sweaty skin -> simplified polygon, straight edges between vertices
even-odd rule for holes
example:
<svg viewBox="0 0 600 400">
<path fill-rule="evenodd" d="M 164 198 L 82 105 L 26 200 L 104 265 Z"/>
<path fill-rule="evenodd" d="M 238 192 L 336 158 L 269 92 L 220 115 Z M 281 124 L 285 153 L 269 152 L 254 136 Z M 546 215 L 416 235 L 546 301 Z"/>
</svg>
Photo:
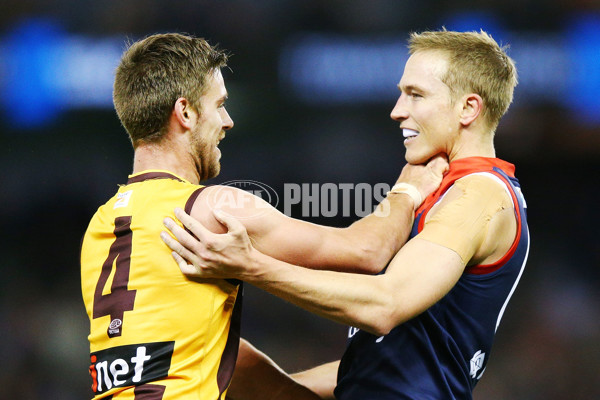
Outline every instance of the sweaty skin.
<svg viewBox="0 0 600 400">
<path fill-rule="evenodd" d="M 505 188 L 501 184 L 486 176 L 469 176 L 455 181 L 453 189 L 463 192 L 458 198 L 441 207 L 426 222 L 422 231 L 417 237 L 443 246 L 456 252 L 465 264 L 471 260 L 486 238 L 489 233 L 490 221 L 502 211 L 508 209 L 512 210 L 513 205 Z M 473 210 L 482 210 L 478 213 L 468 212 Z"/>
</svg>

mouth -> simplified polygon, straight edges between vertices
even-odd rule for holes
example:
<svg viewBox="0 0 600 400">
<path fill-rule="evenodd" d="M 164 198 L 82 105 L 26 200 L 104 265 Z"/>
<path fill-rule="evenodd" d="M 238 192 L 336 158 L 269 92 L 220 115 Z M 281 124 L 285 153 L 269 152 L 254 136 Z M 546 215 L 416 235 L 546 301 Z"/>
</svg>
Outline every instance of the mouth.
<svg viewBox="0 0 600 400">
<path fill-rule="evenodd" d="M 406 128 L 403 128 L 402 130 L 405 140 L 404 142 L 406 143 L 412 140 L 418 136 L 419 134 L 419 132 L 418 131 Z"/>
</svg>

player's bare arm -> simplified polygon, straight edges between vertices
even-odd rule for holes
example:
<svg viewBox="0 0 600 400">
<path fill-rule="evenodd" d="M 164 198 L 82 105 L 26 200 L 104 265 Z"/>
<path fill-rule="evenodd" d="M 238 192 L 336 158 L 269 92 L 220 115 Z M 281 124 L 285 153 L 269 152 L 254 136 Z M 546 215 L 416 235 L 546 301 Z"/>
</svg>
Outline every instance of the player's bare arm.
<svg viewBox="0 0 600 400">
<path fill-rule="evenodd" d="M 514 211 L 506 212 L 512 205 L 508 195 L 501 185 L 486 177 L 466 177 L 448 191 L 448 195 L 430 214 L 422 232 L 404 246 L 392 260 L 385 274 L 373 276 L 305 269 L 272 258 L 254 248 L 243 226 L 235 218 L 222 214 L 217 216 L 230 232 L 224 235 L 215 235 L 206 230 L 195 232 L 203 246 L 198 255 L 185 250 L 181 255 L 194 263 L 189 265 L 178 253 L 174 255 L 182 271 L 190 276 L 233 278 L 241 279 L 317 314 L 345 324 L 349 324 L 378 335 L 384 335 L 397 325 L 419 314 L 442 298 L 454 285 L 468 264 L 477 258 L 484 263 L 500 258 L 510 247 L 515 237 Z M 193 219 L 182 214 L 182 222 L 187 226 Z"/>
<path fill-rule="evenodd" d="M 227 395 L 227 400 L 318 400 L 322 398 L 306 387 L 298 380 L 287 374 L 268 357 L 242 338 L 240 344 L 236 367 Z"/>
<path fill-rule="evenodd" d="M 291 376 L 295 381 L 308 388 L 319 396 L 322 400 L 335 400 L 334 392 L 337 382 L 337 374 L 340 362 L 339 360 L 331 362 L 315 367 L 308 370 L 293 374 Z"/>
<path fill-rule="evenodd" d="M 369 273 L 379 272 L 404 243 L 407 239 L 413 222 L 414 210 L 427 195 L 437 188 L 447 167 L 447 163 L 444 157 L 437 157 L 426 165 L 413 166 L 409 165 L 405 166 L 398 181 L 414 186 L 420 192 L 411 196 L 403 192 L 389 194 L 372 214 L 356 222 L 347 228 L 335 228 L 322 226 L 291 218 L 283 214 L 259 198 L 236 188 L 219 186 L 207 187 L 199 197 L 190 214 L 210 231 L 219 233 L 224 231 L 224 225 L 213 216 L 212 209 L 218 208 L 226 215 L 233 216 L 242 223 L 256 249 L 275 258 L 294 264 L 300 264 L 310 268 Z M 178 240 L 185 246 L 194 249 L 195 241 L 169 221 L 170 227 Z M 178 245 L 165 236 L 166 242 L 175 250 Z M 177 218 L 181 217 L 181 211 L 178 211 Z"/>
</svg>

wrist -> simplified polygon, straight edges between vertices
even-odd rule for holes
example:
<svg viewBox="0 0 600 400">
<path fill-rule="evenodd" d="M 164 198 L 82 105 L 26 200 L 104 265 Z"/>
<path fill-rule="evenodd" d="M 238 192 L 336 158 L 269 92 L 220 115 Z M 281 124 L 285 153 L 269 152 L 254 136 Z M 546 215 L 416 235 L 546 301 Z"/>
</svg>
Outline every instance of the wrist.
<svg viewBox="0 0 600 400">
<path fill-rule="evenodd" d="M 404 182 L 400 182 L 395 184 L 387 193 L 387 196 L 398 194 L 405 194 L 409 196 L 412 200 L 414 209 L 415 210 L 422 204 L 423 200 L 422 196 L 419 190 L 413 185 Z"/>
<path fill-rule="evenodd" d="M 248 262 L 244 269 L 244 275 L 243 280 L 251 283 L 260 281 L 262 278 L 268 265 L 268 260 L 270 257 L 259 251 L 254 248 L 252 248 Z"/>
</svg>

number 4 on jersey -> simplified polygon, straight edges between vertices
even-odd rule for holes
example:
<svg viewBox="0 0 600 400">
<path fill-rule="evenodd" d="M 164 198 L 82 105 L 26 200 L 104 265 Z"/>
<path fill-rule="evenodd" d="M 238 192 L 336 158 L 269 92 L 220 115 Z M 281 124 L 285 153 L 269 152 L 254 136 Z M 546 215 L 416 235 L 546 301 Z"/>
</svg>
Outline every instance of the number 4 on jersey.
<svg viewBox="0 0 600 400">
<path fill-rule="evenodd" d="M 94 296 L 93 317 L 95 319 L 103 316 L 110 315 L 111 322 L 106 332 L 110 338 L 121 336 L 123 325 L 123 315 L 125 311 L 133 310 L 134 303 L 136 294 L 136 290 L 128 290 L 127 286 L 129 280 L 132 243 L 131 216 L 125 216 L 116 218 L 114 231 L 115 239 L 109 250 L 109 254 L 102 267 L 101 273 L 96 287 Z M 109 294 L 102 294 L 114 265 L 115 271 L 110 292 Z"/>
</svg>

